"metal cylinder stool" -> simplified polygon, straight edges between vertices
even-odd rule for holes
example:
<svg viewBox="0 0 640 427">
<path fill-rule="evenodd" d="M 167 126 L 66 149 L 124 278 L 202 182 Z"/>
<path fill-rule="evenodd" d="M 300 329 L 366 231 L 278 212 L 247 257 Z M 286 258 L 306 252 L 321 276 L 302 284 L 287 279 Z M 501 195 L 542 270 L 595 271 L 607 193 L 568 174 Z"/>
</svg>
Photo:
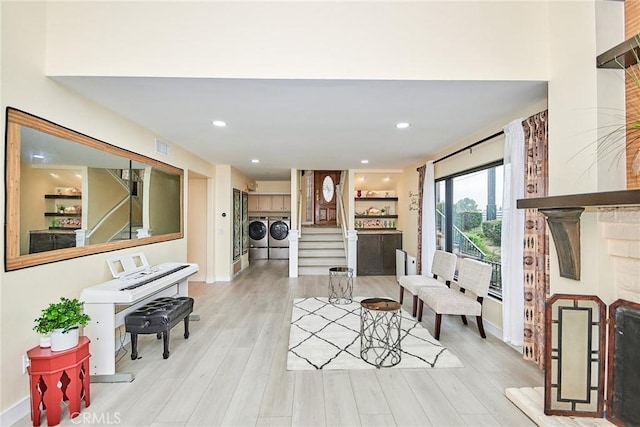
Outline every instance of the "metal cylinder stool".
<svg viewBox="0 0 640 427">
<path fill-rule="evenodd" d="M 361 359 L 377 368 L 396 366 L 401 360 L 401 304 L 393 300 L 384 298 L 369 298 L 361 301 L 361 332 L 360 336 L 361 350 Z"/>
<path fill-rule="evenodd" d="M 329 270 L 329 297 L 328 299 L 330 304 L 349 304 L 353 302 L 353 269 L 346 267 L 331 267 Z"/>
</svg>

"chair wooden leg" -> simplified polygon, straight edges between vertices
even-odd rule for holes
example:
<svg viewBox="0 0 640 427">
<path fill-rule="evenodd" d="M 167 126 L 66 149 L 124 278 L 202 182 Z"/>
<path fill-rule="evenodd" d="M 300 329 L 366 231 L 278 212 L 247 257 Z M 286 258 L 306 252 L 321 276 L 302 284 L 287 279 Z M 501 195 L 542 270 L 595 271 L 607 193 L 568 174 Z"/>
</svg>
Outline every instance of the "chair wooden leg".
<svg viewBox="0 0 640 427">
<path fill-rule="evenodd" d="M 422 320 L 423 311 L 424 307 L 424 302 L 421 300 L 419 300 L 418 313 L 418 319 L 417 317 L 418 322 L 421 322 Z"/>
<path fill-rule="evenodd" d="M 403 302 L 404 293 L 404 289 L 401 285 L 400 287 L 399 298 L 399 303 L 402 304 Z"/>
<path fill-rule="evenodd" d="M 439 340 L 440 336 L 441 324 L 442 319 L 442 315 L 437 313 L 436 312 L 435 331 L 434 338 L 437 340 Z"/>
<path fill-rule="evenodd" d="M 482 338 L 486 338 L 486 335 L 484 330 L 482 316 L 480 315 L 481 316 L 477 316 L 477 321 L 479 332 Z"/>
<path fill-rule="evenodd" d="M 417 295 L 413 295 L 413 299 L 412 316 L 415 317 L 416 317 L 417 313 L 418 301 L 418 297 Z"/>
<path fill-rule="evenodd" d="M 461 318 L 464 325 L 468 325 L 468 321 L 467 320 L 466 315 L 461 315 Z"/>
</svg>

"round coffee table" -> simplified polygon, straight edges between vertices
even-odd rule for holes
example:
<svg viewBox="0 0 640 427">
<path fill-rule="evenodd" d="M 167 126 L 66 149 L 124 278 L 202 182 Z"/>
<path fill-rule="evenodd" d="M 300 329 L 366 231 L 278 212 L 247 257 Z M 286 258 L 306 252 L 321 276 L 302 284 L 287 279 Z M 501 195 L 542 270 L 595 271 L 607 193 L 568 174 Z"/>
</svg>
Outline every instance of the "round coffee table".
<svg viewBox="0 0 640 427">
<path fill-rule="evenodd" d="M 396 366 L 401 360 L 401 304 L 393 300 L 384 298 L 369 298 L 361 301 L 361 332 L 360 336 L 361 350 L 361 359 L 377 368 Z"/>
<path fill-rule="evenodd" d="M 330 304 L 349 304 L 353 302 L 353 269 L 346 267 L 331 267 L 329 270 L 329 295 L 328 299 Z"/>
</svg>

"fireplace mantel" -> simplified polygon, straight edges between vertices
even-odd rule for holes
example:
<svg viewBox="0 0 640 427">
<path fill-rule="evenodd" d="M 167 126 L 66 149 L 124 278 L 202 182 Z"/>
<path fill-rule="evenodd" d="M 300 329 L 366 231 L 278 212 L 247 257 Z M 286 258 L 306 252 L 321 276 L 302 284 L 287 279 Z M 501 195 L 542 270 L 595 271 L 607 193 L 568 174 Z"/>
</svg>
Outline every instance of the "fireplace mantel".
<svg viewBox="0 0 640 427">
<path fill-rule="evenodd" d="M 537 209 L 546 216 L 558 256 L 560 276 L 580 281 L 580 216 L 584 210 L 629 207 L 640 207 L 640 189 L 591 193 L 521 199 L 517 200 L 517 209 Z"/>
<path fill-rule="evenodd" d="M 574 208 L 585 207 L 583 208 L 597 207 L 601 208 L 608 207 L 640 206 L 640 189 L 633 190 L 626 190 L 605 192 L 587 193 L 557 196 L 521 199 L 517 200 L 517 207 L 521 209 L 533 208 L 538 209 L 549 209 Z"/>
</svg>

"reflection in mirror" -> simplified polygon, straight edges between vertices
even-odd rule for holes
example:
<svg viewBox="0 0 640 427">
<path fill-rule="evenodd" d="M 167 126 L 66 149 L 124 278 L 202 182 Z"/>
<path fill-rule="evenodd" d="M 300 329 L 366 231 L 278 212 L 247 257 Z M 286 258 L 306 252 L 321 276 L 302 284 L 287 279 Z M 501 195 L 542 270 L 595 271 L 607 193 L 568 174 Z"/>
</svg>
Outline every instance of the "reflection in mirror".
<svg viewBox="0 0 640 427">
<path fill-rule="evenodd" d="M 182 237 L 182 170 L 94 139 L 17 110 L 8 107 L 6 142 L 6 216 L 7 220 L 5 270 L 9 270 L 122 248 L 174 239 Z"/>
</svg>

